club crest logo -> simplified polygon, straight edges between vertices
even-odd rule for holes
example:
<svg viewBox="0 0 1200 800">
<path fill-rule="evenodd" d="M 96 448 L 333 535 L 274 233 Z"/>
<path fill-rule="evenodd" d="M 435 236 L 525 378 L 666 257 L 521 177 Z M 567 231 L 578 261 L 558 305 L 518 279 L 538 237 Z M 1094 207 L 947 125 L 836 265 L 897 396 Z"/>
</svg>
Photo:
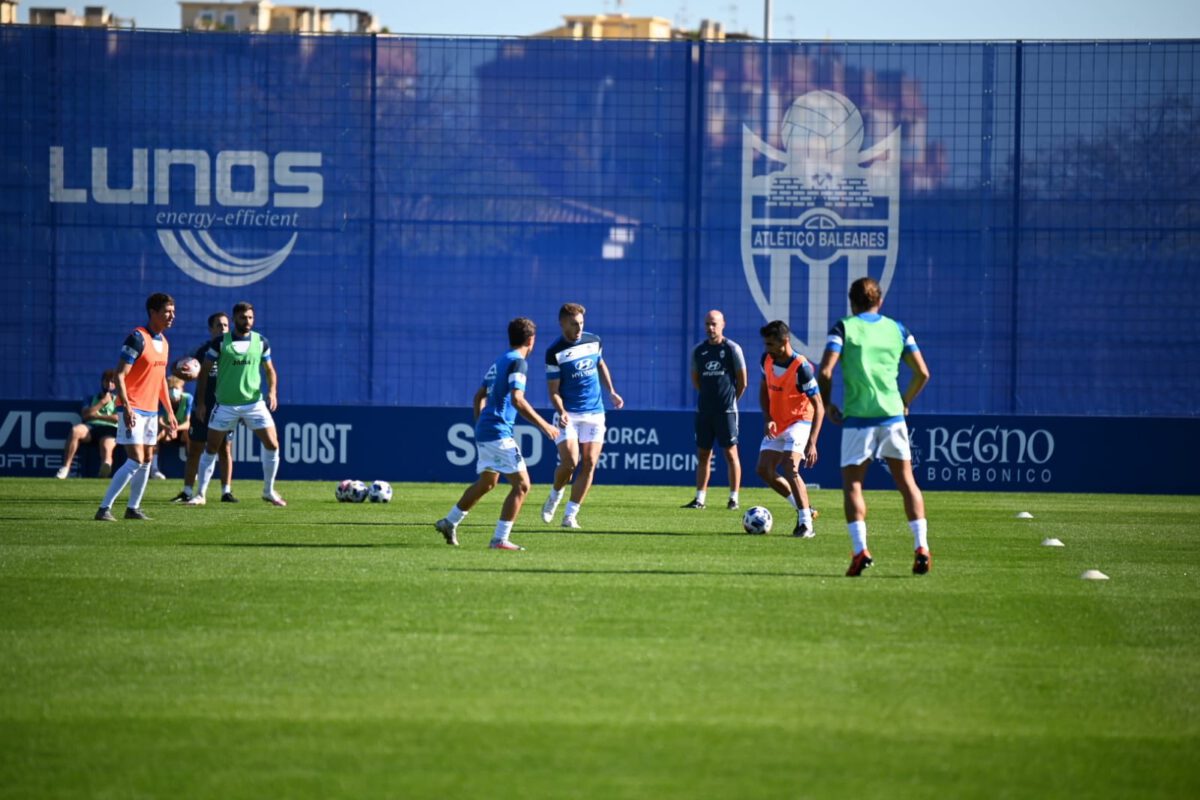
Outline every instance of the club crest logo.
<svg viewBox="0 0 1200 800">
<path fill-rule="evenodd" d="M 804 94 L 793 102 L 780 124 L 781 151 L 772 146 L 744 125 L 740 240 L 743 269 L 754 301 L 765 320 L 783 319 L 792 330 L 792 347 L 812 360 L 820 359 L 831 321 L 848 313 L 847 289 L 854 280 L 869 275 L 877 279 L 885 295 L 895 271 L 898 243 L 900 168 L 900 126 L 869 147 L 864 147 L 864 121 L 857 107 L 841 94 L 821 89 Z"/>
</svg>

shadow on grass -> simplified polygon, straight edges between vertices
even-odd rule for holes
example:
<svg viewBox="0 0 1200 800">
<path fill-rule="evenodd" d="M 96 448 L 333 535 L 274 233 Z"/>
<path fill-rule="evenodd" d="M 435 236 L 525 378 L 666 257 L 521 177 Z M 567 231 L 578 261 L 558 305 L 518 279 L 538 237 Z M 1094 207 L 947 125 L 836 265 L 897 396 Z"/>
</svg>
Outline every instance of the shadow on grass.
<svg viewBox="0 0 1200 800">
<path fill-rule="evenodd" d="M 693 533 L 676 531 L 642 531 L 628 530 L 624 531 L 612 530 L 577 529 L 564 529 L 560 527 L 548 527 L 543 529 L 530 529 L 528 533 L 534 535 L 549 533 L 576 536 L 587 536 L 591 535 L 604 536 L 661 536 L 672 537 L 713 535 L 720 536 L 725 534 L 721 532 L 697 532 Z"/>
<path fill-rule="evenodd" d="M 844 576 L 840 573 L 741 571 L 680 570 L 662 569 L 588 569 L 500 567 L 434 567 L 429 571 L 452 572 L 545 574 L 648 575 L 705 576 L 730 577 L 834 578 Z M 905 575 L 872 575 L 865 580 L 908 579 Z"/>
<path fill-rule="evenodd" d="M 401 548 L 411 546 L 405 543 L 330 543 L 318 542 L 314 543 L 292 542 L 184 542 L 178 543 L 179 546 L 192 547 L 254 548 L 333 549 L 346 549 Z"/>
</svg>

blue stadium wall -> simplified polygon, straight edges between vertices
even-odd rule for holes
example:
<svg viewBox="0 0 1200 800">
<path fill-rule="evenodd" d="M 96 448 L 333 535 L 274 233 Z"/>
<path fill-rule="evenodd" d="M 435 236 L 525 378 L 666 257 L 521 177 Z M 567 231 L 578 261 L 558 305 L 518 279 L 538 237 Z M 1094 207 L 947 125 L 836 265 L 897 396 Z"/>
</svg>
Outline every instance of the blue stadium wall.
<svg viewBox="0 0 1200 800">
<path fill-rule="evenodd" d="M 913 329 L 935 375 L 919 407 L 946 428 L 1047 430 L 1084 425 L 1097 440 L 1121 440 L 1139 423 L 1163 434 L 1145 451 L 1150 461 L 1190 473 L 1180 441 L 1193 441 L 1200 414 L 1200 308 L 1193 286 L 1200 275 L 1200 42 L 930 43 L 582 42 L 435 38 L 250 36 L 4 26 L 0 31 L 0 361 L 5 409 L 77 408 L 155 290 L 173 294 L 180 312 L 171 337 L 176 353 L 201 343 L 206 315 L 248 299 L 272 345 L 284 404 L 317 421 L 353 412 L 392 450 L 465 407 L 487 364 L 503 347 L 506 320 L 527 314 L 542 326 L 535 363 L 556 334 L 556 309 L 565 301 L 583 302 L 629 410 L 612 420 L 653 413 L 687 436 L 692 402 L 687 359 L 709 307 L 725 311 L 729 335 L 756 356 L 759 325 L 777 317 L 790 322 L 798 349 L 818 357 L 829 325 L 846 311 L 845 288 L 856 275 L 872 274 L 886 286 L 885 311 Z M 17 446 L 25 417 L 10 416 L 3 447 Z M 672 473 L 648 470 L 638 482 L 688 482 Z M 544 385 L 535 379 L 529 397 L 546 408 Z M 342 477 L 340 468 L 303 472 L 310 477 Z M 1085 460 L 1057 472 L 1096 469 Z M 1196 491 L 1195 477 L 1174 490 Z"/>
</svg>

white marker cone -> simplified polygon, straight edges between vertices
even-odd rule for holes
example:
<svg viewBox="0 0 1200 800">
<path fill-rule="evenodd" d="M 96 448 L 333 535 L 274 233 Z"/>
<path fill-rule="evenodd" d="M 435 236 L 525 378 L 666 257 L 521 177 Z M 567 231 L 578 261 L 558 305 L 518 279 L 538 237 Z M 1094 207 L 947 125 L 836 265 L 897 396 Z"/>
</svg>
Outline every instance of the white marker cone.
<svg viewBox="0 0 1200 800">
<path fill-rule="evenodd" d="M 1063 542 L 1057 538 L 1045 538 L 1041 543 L 1042 546 L 1047 547 L 1063 547 L 1065 546 Z"/>
<path fill-rule="evenodd" d="M 1083 572 L 1079 577 L 1084 580 L 1107 580 L 1110 578 L 1104 573 L 1094 569 L 1090 569 Z"/>
<path fill-rule="evenodd" d="M 1019 512 L 1014 516 L 1018 519 L 1033 519 L 1033 515 L 1030 512 L 1024 511 Z"/>
</svg>

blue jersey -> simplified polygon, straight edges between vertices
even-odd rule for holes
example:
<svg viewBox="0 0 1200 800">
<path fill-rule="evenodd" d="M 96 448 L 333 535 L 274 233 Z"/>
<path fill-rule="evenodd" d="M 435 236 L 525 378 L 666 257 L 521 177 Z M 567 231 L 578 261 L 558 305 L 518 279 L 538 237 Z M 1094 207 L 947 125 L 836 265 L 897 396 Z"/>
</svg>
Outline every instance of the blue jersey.
<svg viewBox="0 0 1200 800">
<path fill-rule="evenodd" d="M 565 410 L 569 413 L 592 413 L 604 411 L 599 374 L 599 366 L 602 359 L 602 348 L 600 336 L 583 331 L 578 341 L 568 342 L 561 337 L 546 351 L 547 380 L 559 380 L 559 390 Z"/>
<path fill-rule="evenodd" d="M 135 330 L 129 334 L 123 344 L 119 356 L 120 360 L 125 363 L 131 365 L 135 363 L 144 350 L 145 346 L 145 338 L 139 330 Z M 163 333 L 152 334 L 154 340 L 161 342 L 165 340 Z"/>
<path fill-rule="evenodd" d="M 691 370 L 698 378 L 700 387 L 699 392 L 698 410 L 702 412 L 726 412 L 737 411 L 736 374 L 747 369 L 743 352 L 739 345 L 726 337 L 720 344 L 712 344 L 706 339 L 693 348 Z"/>
<path fill-rule="evenodd" d="M 207 410 L 211 411 L 216 405 L 216 392 L 218 368 L 217 360 L 208 362 L 208 381 L 203 399 Z M 206 341 L 193 353 L 193 357 L 200 363 L 203 370 L 206 363 L 207 354 L 211 345 L 211 341 Z"/>
<path fill-rule="evenodd" d="M 483 384 L 487 389 L 487 402 L 476 423 L 475 432 L 476 442 L 490 442 L 513 437 L 513 427 L 518 412 L 512 401 L 512 391 L 525 390 L 528 370 L 527 360 L 514 350 L 505 353 L 493 363 L 484 377 Z"/>
</svg>

